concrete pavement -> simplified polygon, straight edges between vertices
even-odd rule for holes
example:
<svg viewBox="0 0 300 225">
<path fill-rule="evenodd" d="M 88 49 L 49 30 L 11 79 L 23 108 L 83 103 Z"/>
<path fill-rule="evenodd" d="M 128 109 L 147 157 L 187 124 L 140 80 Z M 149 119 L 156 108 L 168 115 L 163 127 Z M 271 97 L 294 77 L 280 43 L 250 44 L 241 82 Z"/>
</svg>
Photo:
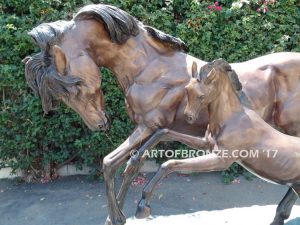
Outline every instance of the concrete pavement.
<svg viewBox="0 0 300 225">
<path fill-rule="evenodd" d="M 124 211 L 128 218 L 127 225 L 151 225 L 179 223 L 209 225 L 267 225 L 272 221 L 277 204 L 282 198 L 287 190 L 287 187 L 271 184 L 256 178 L 252 181 L 247 181 L 241 177 L 239 182 L 229 185 L 223 184 L 219 173 L 204 173 L 199 175 L 181 176 L 176 174 L 164 179 L 156 191 L 151 205 L 153 217 L 146 220 L 138 220 L 133 218 L 138 200 L 140 200 L 142 185 L 132 186 L 128 195 Z M 83 175 L 64 178 L 47 184 L 18 184 L 12 180 L 0 180 L 0 225 L 103 225 L 107 214 L 107 207 L 104 186 L 101 182 L 90 182 Z M 300 200 L 296 205 L 293 210 L 292 215 L 287 225 L 300 225 Z M 117 186 L 121 183 L 120 176 L 117 180 Z M 149 179 L 154 174 L 149 174 L 145 177 Z"/>
</svg>

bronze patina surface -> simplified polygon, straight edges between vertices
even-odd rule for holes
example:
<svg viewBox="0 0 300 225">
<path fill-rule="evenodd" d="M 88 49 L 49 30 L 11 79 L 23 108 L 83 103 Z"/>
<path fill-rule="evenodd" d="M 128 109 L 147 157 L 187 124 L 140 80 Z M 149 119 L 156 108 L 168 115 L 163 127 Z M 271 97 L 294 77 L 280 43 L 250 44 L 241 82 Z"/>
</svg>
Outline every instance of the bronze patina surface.
<svg viewBox="0 0 300 225">
<path fill-rule="evenodd" d="M 194 76 L 186 87 L 188 98 L 188 103 L 185 109 L 185 114 L 188 122 L 192 124 L 196 121 L 199 113 L 204 108 L 208 109 L 209 119 L 209 124 L 206 137 L 206 141 L 212 143 L 211 153 L 199 157 L 180 160 L 170 160 L 163 164 L 155 175 L 144 188 L 142 198 L 139 203 L 136 215 L 139 219 L 150 215 L 150 199 L 155 187 L 162 178 L 173 172 L 204 172 L 225 170 L 231 165 L 236 162 L 255 174 L 262 178 L 275 183 L 289 186 L 289 190 L 278 206 L 274 220 L 271 225 L 284 225 L 284 220 L 289 217 L 293 206 L 298 198 L 300 193 L 300 138 L 291 136 L 281 133 L 268 124 L 254 111 L 242 105 L 236 90 L 240 85 L 237 77 L 232 81 L 231 74 L 234 72 L 229 64 L 223 60 L 216 60 L 205 65 L 201 68 L 199 76 L 194 68 L 193 72 Z M 186 136 L 186 140 L 193 141 L 195 137 Z M 252 151 L 258 153 L 254 155 L 250 153 Z"/>
<path fill-rule="evenodd" d="M 185 135 L 203 136 L 208 123 L 208 114 L 206 109 L 199 112 L 198 119 L 192 124 L 185 121 L 184 110 L 187 103 L 185 88 L 191 77 L 191 68 L 194 60 L 199 67 L 207 63 L 186 53 L 187 48 L 181 40 L 143 24 L 125 12 L 113 6 L 99 4 L 85 6 L 77 13 L 71 21 L 58 21 L 51 23 L 45 23 L 36 27 L 29 33 L 33 39 L 41 48 L 41 52 L 25 59 L 26 65 L 26 77 L 30 86 L 42 99 L 44 111 L 47 112 L 53 108 L 57 100 L 61 100 L 76 111 L 92 130 L 108 129 L 108 121 L 104 107 L 103 94 L 100 88 L 101 82 L 101 74 L 98 67 L 106 67 L 114 73 L 125 95 L 126 108 L 130 117 L 136 124 L 135 130 L 122 145 L 105 157 L 103 169 L 107 190 L 109 217 L 107 224 L 125 224 L 125 217 L 121 211 L 128 188 L 140 166 L 140 161 L 133 166 L 129 166 L 120 191 L 116 197 L 114 182 L 115 171 L 128 159 L 131 150 L 140 148 L 150 137 L 154 144 L 161 140 L 178 141 L 186 141 Z M 277 53 L 260 57 L 246 62 L 231 64 L 243 85 L 243 90 L 238 92 L 267 123 L 274 124 L 288 134 L 300 136 L 300 121 L 298 104 L 300 99 L 299 90 L 300 53 Z M 197 141 L 184 142 L 193 147 L 205 147 L 206 141 L 198 138 Z M 160 128 L 168 128 L 168 135 L 161 132 Z"/>
</svg>

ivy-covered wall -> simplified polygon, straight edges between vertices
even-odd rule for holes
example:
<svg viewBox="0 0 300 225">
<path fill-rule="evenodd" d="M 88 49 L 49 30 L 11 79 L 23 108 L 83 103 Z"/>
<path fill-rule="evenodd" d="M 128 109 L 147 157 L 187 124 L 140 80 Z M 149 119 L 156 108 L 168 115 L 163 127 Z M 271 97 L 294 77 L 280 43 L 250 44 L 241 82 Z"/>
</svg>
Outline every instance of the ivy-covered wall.
<svg viewBox="0 0 300 225">
<path fill-rule="evenodd" d="M 108 113 L 113 120 L 111 129 L 106 133 L 89 131 L 77 114 L 62 104 L 55 112 L 48 116 L 43 115 L 40 101 L 27 86 L 24 77 L 24 66 L 21 60 L 26 56 L 40 50 L 33 43 L 27 33 L 31 29 L 41 23 L 65 19 L 69 20 L 79 7 L 91 3 L 97 3 L 101 2 L 93 0 L 5 0 L 0 2 L 0 139 L 0 168 L 9 165 L 15 169 L 20 168 L 37 177 L 42 176 L 44 168 L 57 168 L 67 161 L 75 162 L 77 166 L 88 165 L 99 171 L 102 157 L 118 146 L 129 134 L 133 130 L 134 126 L 127 116 L 124 105 L 124 97 L 112 75 L 107 70 L 103 71 L 103 85 Z M 222 57 L 231 62 L 245 60 L 269 53 L 283 51 L 300 51 L 300 17 L 299 4 L 297 0 L 221 0 L 217 2 L 202 0 L 105 0 L 101 3 L 112 4 L 125 10 L 143 22 L 180 38 L 188 44 L 191 54 L 206 61 Z"/>
</svg>

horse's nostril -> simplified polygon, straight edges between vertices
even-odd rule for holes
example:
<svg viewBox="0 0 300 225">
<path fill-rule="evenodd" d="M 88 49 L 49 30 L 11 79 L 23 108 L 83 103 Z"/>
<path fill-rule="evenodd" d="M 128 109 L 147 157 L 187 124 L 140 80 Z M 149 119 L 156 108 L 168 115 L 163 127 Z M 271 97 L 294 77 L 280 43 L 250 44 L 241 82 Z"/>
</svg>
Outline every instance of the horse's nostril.
<svg viewBox="0 0 300 225">
<path fill-rule="evenodd" d="M 193 117 L 192 115 L 186 115 L 186 118 L 187 122 L 192 122 L 194 118 Z"/>
<path fill-rule="evenodd" d="M 109 127 L 108 123 L 104 122 L 98 124 L 98 129 L 104 131 L 108 129 Z"/>
</svg>

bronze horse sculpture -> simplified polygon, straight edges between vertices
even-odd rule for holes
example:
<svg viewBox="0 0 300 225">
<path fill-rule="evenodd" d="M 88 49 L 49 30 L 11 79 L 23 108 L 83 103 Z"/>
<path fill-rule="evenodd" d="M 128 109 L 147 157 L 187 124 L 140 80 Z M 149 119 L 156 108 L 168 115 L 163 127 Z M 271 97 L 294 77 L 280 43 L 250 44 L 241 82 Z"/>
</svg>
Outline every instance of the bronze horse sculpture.
<svg viewBox="0 0 300 225">
<path fill-rule="evenodd" d="M 130 117 L 137 125 L 134 131 L 119 147 L 104 158 L 103 165 L 103 171 L 106 184 L 109 216 L 107 224 L 125 224 L 125 217 L 121 211 L 129 185 L 137 173 L 142 162 L 129 166 L 126 173 L 118 195 L 116 197 L 114 182 L 114 175 L 118 168 L 128 160 L 131 151 L 140 147 L 151 137 L 155 144 L 161 140 L 178 141 L 185 141 L 185 135 L 204 136 L 208 122 L 208 115 L 206 110 L 201 111 L 198 120 L 193 124 L 186 123 L 184 109 L 187 102 L 187 96 L 184 88 L 190 79 L 192 62 L 196 61 L 199 66 L 206 63 L 187 54 L 187 48 L 181 40 L 143 24 L 125 12 L 113 6 L 98 4 L 82 7 L 71 21 L 58 21 L 51 23 L 44 23 L 34 28 L 29 34 L 41 49 L 40 53 L 25 59 L 26 65 L 26 77 L 30 86 L 41 98 L 45 113 L 54 107 L 56 100 L 61 100 L 76 111 L 90 128 L 94 130 L 104 130 L 108 128 L 108 120 L 104 110 L 103 94 L 100 88 L 101 82 L 101 74 L 98 68 L 105 67 L 111 70 L 115 75 L 125 95 L 126 108 Z M 298 109 L 292 102 L 299 102 L 299 89 L 300 53 L 278 53 L 265 56 L 241 63 L 231 64 L 245 87 L 238 93 L 251 104 L 253 108 L 263 119 L 289 134 L 300 136 L 300 121 Z M 191 146 L 204 147 L 207 143 L 203 140 L 196 142 L 185 143 Z M 168 128 L 168 134 L 163 134 L 159 128 Z"/>
<path fill-rule="evenodd" d="M 185 114 L 188 122 L 192 124 L 196 121 L 200 111 L 204 108 L 208 110 L 209 118 L 208 135 L 206 141 L 215 147 L 210 149 L 212 153 L 194 158 L 179 160 L 169 160 L 162 164 L 160 168 L 155 175 L 144 188 L 142 198 L 138 205 L 138 209 L 136 215 L 139 219 L 150 215 L 150 207 L 149 202 L 155 187 L 162 178 L 173 172 L 204 172 L 225 170 L 231 165 L 236 162 L 258 176 L 275 183 L 289 186 L 289 190 L 278 206 L 275 218 L 271 225 L 284 225 L 284 220 L 289 217 L 293 206 L 298 198 L 300 193 L 300 138 L 284 134 L 275 129 L 268 124 L 256 113 L 252 110 L 242 105 L 236 90 L 240 83 L 231 81 L 230 76 L 232 72 L 231 66 L 224 60 L 220 59 L 207 64 L 202 67 L 198 76 L 197 69 L 193 69 L 193 77 L 186 87 L 188 98 L 188 102 L 185 110 Z M 194 141 L 195 137 L 186 136 L 186 140 Z"/>
</svg>

